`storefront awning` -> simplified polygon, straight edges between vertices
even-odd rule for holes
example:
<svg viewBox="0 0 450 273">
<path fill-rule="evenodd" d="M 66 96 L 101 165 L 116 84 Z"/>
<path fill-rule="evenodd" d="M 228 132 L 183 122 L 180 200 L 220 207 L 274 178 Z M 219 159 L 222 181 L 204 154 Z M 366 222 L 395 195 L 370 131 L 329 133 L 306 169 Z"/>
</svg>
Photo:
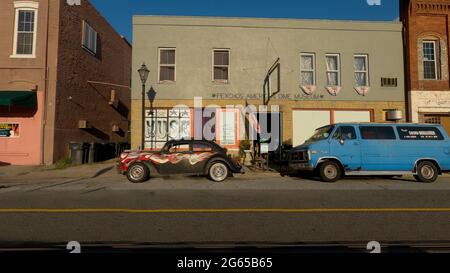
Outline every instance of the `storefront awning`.
<svg viewBox="0 0 450 273">
<path fill-rule="evenodd" d="M 32 107 L 36 107 L 37 103 L 37 97 L 36 92 L 32 91 L 1 91 L 0 89 L 0 106 L 19 106 Z"/>
</svg>

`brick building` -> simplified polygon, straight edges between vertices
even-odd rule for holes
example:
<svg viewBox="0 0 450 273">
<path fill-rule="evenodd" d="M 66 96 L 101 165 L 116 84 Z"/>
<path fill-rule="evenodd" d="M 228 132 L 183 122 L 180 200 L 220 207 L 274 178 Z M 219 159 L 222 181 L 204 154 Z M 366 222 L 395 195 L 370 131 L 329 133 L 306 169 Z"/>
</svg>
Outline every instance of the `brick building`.
<svg viewBox="0 0 450 273">
<path fill-rule="evenodd" d="M 120 143 L 129 141 L 129 117 L 131 45 L 115 31 L 94 7 L 86 0 L 82 0 L 80 5 L 69 5 L 67 1 L 55 0 L 42 0 L 24 1 L 2 0 L 0 4 L 0 16 L 2 20 L 0 27 L 0 112 L 0 163 L 26 165 L 49 164 L 69 156 L 69 142 L 104 143 Z"/>
<path fill-rule="evenodd" d="M 232 151 L 239 148 L 241 132 L 246 126 L 239 117 L 239 109 L 224 109 L 230 105 L 237 106 L 254 105 L 258 107 L 263 104 L 263 90 L 266 82 L 273 86 L 272 90 L 281 91 L 269 102 L 269 107 L 277 105 L 281 115 L 281 140 L 287 144 L 300 145 L 320 126 L 341 122 L 382 122 L 387 120 L 386 112 L 404 113 L 405 98 L 404 91 L 402 25 L 398 22 L 375 22 L 316 20 L 156 16 L 135 16 L 133 20 L 133 71 L 138 69 L 144 61 L 151 71 L 147 86 L 153 99 L 146 100 L 145 135 L 146 148 L 159 148 L 169 139 L 188 136 L 198 137 L 198 132 L 215 121 L 215 141 Z M 132 108 L 132 148 L 140 148 L 142 137 L 142 110 L 141 81 L 137 72 L 133 72 Z M 266 75 L 277 59 L 280 66 L 280 76 L 266 81 Z M 198 111 L 210 105 L 214 108 L 211 116 L 197 118 Z M 201 107 L 195 106 L 194 97 L 202 97 Z M 181 111 L 169 109 L 178 105 L 187 106 Z"/>
<path fill-rule="evenodd" d="M 400 0 L 400 6 L 401 20 L 404 25 L 405 57 L 405 72 L 409 114 L 409 120 L 413 122 L 430 123 L 441 123 L 450 133 L 450 86 L 449 63 L 449 53 L 450 25 L 449 21 L 450 9 L 450 1 L 446 0 Z"/>
</svg>

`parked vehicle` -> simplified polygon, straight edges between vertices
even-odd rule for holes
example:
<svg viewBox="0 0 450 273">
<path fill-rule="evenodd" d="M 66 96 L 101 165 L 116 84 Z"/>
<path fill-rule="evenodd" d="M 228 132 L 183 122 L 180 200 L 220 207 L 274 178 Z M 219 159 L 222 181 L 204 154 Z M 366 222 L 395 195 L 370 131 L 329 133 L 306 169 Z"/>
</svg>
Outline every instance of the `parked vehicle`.
<svg viewBox="0 0 450 273">
<path fill-rule="evenodd" d="M 442 173 L 450 171 L 450 142 L 448 134 L 442 126 L 426 124 L 376 124 L 350 123 L 325 126 L 316 130 L 313 136 L 302 145 L 291 150 L 289 154 L 289 171 L 298 172 L 302 171 L 316 172 L 324 182 L 335 182 L 343 176 L 363 175 L 390 176 L 413 174 L 417 181 L 429 183 L 435 182 Z"/>
<path fill-rule="evenodd" d="M 125 152 L 121 154 L 118 164 L 118 169 L 119 173 L 126 175 L 129 181 L 135 183 L 140 183 L 149 180 L 151 172 L 156 172 L 162 175 L 184 174 L 189 175 L 206 175 L 212 180 L 216 182 L 221 182 L 225 180 L 234 173 L 238 173 L 242 172 L 242 167 L 227 156 L 227 150 L 214 143 L 209 141 L 187 140 L 180 140 L 176 141 L 168 141 L 160 152 L 137 151 Z"/>
</svg>

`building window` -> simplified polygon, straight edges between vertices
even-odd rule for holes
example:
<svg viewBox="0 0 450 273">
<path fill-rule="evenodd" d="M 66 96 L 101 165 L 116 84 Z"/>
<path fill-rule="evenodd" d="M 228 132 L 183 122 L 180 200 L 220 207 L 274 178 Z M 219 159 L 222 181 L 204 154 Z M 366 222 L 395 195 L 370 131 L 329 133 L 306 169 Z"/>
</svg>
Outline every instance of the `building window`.
<svg viewBox="0 0 450 273">
<path fill-rule="evenodd" d="M 146 110 L 145 129 L 145 148 L 152 149 L 162 148 L 167 141 L 174 140 L 188 139 L 191 138 L 191 131 L 193 126 L 193 122 L 191 110 L 188 108 L 174 108 L 170 109 L 160 109 Z"/>
<path fill-rule="evenodd" d="M 176 80 L 176 50 L 173 48 L 160 48 L 159 51 L 159 81 L 160 83 L 169 82 L 175 82 Z"/>
<path fill-rule="evenodd" d="M 218 109 L 218 115 L 219 119 L 217 121 L 219 130 L 218 134 L 219 134 L 217 139 L 219 144 L 225 146 L 234 146 L 238 144 L 238 136 L 239 131 L 238 122 L 238 118 L 239 110 L 235 109 Z"/>
<path fill-rule="evenodd" d="M 315 78 L 315 54 L 307 53 L 302 53 L 301 56 L 301 68 L 301 85 L 315 85 L 316 81 Z"/>
<path fill-rule="evenodd" d="M 328 54 L 326 55 L 327 73 L 327 86 L 339 86 L 341 85 L 340 80 L 340 55 L 338 54 Z"/>
<path fill-rule="evenodd" d="M 419 123 L 434 124 L 443 124 L 443 121 L 446 119 L 450 119 L 450 115 L 449 114 L 441 113 L 419 113 Z"/>
<path fill-rule="evenodd" d="M 229 50 L 225 50 L 221 49 L 222 50 L 214 50 L 213 53 L 214 57 L 213 58 L 213 81 L 223 83 L 228 83 L 229 79 L 230 54 Z"/>
<path fill-rule="evenodd" d="M 424 41 L 423 44 L 423 63 L 424 79 L 427 80 L 437 80 L 438 78 L 438 71 L 437 58 L 436 41 Z"/>
<path fill-rule="evenodd" d="M 356 87 L 360 87 L 369 86 L 369 80 L 368 59 L 368 55 L 355 55 L 354 58 L 355 79 L 355 81 Z"/>
<path fill-rule="evenodd" d="M 39 3 L 35 2 L 28 2 L 18 1 L 14 3 L 15 9 L 15 23 L 14 46 L 13 55 L 10 57 L 29 58 L 34 58 L 36 50 L 37 15 Z"/>
<path fill-rule="evenodd" d="M 82 43 L 83 47 L 89 51 L 94 54 L 97 54 L 97 37 L 98 35 L 96 31 L 85 21 L 83 21 L 83 34 Z"/>
</svg>

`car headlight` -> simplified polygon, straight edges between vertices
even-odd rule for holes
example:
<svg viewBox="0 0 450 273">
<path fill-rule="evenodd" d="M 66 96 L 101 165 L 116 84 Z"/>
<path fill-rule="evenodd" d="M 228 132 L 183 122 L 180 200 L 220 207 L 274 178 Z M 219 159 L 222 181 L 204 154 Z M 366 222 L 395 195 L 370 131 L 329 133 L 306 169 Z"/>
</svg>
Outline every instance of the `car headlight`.
<svg viewBox="0 0 450 273">
<path fill-rule="evenodd" d="M 128 155 L 128 153 L 123 153 L 120 155 L 120 159 L 123 159 L 121 160 L 125 159 Z"/>
</svg>

